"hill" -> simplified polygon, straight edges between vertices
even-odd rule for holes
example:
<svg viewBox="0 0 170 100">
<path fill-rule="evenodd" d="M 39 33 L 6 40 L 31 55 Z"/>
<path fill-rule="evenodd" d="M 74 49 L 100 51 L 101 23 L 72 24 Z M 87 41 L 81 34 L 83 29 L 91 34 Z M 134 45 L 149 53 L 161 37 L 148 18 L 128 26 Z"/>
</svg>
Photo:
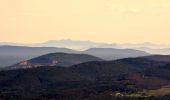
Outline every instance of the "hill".
<svg viewBox="0 0 170 100">
<path fill-rule="evenodd" d="M 150 68 L 142 72 L 146 75 L 149 76 L 153 76 L 165 79 L 170 80 L 170 63 L 167 64 L 162 66 L 158 66 L 154 68 Z"/>
<path fill-rule="evenodd" d="M 59 52 L 67 53 L 82 54 L 87 54 L 95 56 L 101 58 L 105 60 L 113 60 L 122 58 L 135 57 L 139 56 L 143 56 L 150 55 L 142 51 L 132 50 L 125 49 L 121 49 L 101 48 L 94 48 L 84 51 L 77 51 L 65 48 L 46 47 L 33 47 L 15 46 L 0 46 L 0 67 L 4 67 L 13 65 L 21 61 L 22 61 L 30 59 L 47 54 L 52 53 L 61 53 Z"/>
<path fill-rule="evenodd" d="M 157 89 L 165 86 L 170 85 L 169 72 L 165 70 L 167 70 L 168 62 L 159 62 L 142 58 L 127 58 L 123 59 L 114 61 L 95 61 L 78 64 L 67 68 L 66 67 L 46 66 L 36 68 L 26 69 L 21 69 L 5 71 L 0 71 L 0 97 L 10 98 L 8 97 L 18 98 L 41 99 L 48 99 L 53 98 L 61 100 L 68 100 L 68 98 L 71 100 L 84 100 L 82 99 L 90 100 L 89 97 L 94 96 L 100 96 L 104 93 L 110 96 L 110 93 L 114 93 L 118 91 L 124 93 L 137 93 L 143 90 Z M 154 71 L 153 69 L 160 69 L 158 68 L 165 69 L 162 74 L 162 70 L 158 70 Z"/>
<path fill-rule="evenodd" d="M 134 57 L 145 56 L 149 55 L 149 54 L 143 51 L 136 50 L 132 49 L 121 49 L 107 48 L 93 48 L 89 49 L 85 51 L 83 51 L 83 53 L 92 55 L 98 57 L 99 57 L 106 60 L 113 60 L 125 58 Z"/>
<path fill-rule="evenodd" d="M 0 67 L 4 67 L 12 65 L 21 61 L 30 59 L 36 57 L 46 54 L 51 53 L 61 52 L 70 53 L 78 53 L 75 51 L 70 49 L 62 48 L 46 47 L 32 47 L 16 46 L 0 46 Z"/>
<path fill-rule="evenodd" d="M 144 58 L 156 61 L 169 62 L 170 62 L 170 55 L 154 55 L 150 56 L 142 57 Z"/>
<path fill-rule="evenodd" d="M 24 61 L 22 61 L 19 63 L 9 67 L 13 69 L 24 68 L 30 68 L 42 66 L 61 66 L 68 67 L 73 65 L 82 63 L 92 61 L 102 61 L 102 59 L 89 55 L 85 54 L 76 54 L 60 53 L 52 53 L 44 55 L 28 60 Z"/>
</svg>

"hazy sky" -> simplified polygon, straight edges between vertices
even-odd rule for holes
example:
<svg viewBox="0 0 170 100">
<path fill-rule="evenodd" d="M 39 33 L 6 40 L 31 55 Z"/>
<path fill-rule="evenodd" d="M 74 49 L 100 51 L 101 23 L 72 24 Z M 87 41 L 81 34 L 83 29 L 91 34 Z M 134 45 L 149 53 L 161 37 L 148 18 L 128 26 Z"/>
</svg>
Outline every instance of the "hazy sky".
<svg viewBox="0 0 170 100">
<path fill-rule="evenodd" d="M 37 42 L 41 42 L 49 40 L 65 39 L 88 40 L 103 42 L 131 43 L 144 42 L 163 43 L 170 44 L 170 0 L 0 0 L 0 42 L 20 42 L 24 43 L 26 42 L 30 43 Z"/>
</svg>

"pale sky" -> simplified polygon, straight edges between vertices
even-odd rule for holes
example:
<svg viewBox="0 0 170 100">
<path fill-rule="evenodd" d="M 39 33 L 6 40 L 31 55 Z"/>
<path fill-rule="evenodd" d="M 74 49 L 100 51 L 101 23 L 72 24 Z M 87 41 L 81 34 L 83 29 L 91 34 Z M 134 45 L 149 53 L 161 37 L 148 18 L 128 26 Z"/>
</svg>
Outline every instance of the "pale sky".
<svg viewBox="0 0 170 100">
<path fill-rule="evenodd" d="M 0 0 L 0 42 L 9 42 L 26 43 L 30 43 L 43 42 L 49 40 L 67 39 L 84 40 L 89 40 L 98 42 L 117 43 L 138 43 L 144 42 L 161 43 L 170 44 L 170 0 Z"/>
</svg>

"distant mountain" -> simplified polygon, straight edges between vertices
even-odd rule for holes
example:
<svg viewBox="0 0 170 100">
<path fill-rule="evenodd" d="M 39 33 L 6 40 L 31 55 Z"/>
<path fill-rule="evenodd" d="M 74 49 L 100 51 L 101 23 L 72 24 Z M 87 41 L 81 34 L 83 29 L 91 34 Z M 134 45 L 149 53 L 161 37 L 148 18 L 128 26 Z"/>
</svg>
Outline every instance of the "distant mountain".
<svg viewBox="0 0 170 100">
<path fill-rule="evenodd" d="M 118 46 L 125 48 L 142 48 L 140 47 L 149 48 L 157 49 L 164 48 L 169 48 L 170 46 L 170 45 L 166 44 L 156 44 L 148 42 L 143 42 L 145 43 L 135 43 L 137 44 L 130 43 L 118 44 Z"/>
<path fill-rule="evenodd" d="M 92 61 L 102 61 L 102 59 L 89 55 L 85 54 L 75 54 L 59 53 L 51 53 L 46 55 L 45 55 L 31 59 L 30 60 L 22 61 L 19 63 L 10 67 L 11 69 L 30 68 L 42 66 L 61 66 L 68 67 L 73 65 L 82 63 Z"/>
<path fill-rule="evenodd" d="M 83 50 L 91 48 L 120 48 L 118 49 L 123 48 L 132 48 L 130 49 L 137 48 L 142 48 L 140 47 L 148 48 L 157 49 L 170 48 L 170 45 L 168 44 L 156 44 L 148 42 L 140 43 L 132 44 L 134 43 L 121 43 L 123 44 L 115 43 L 104 43 L 89 41 L 73 40 L 69 39 L 66 39 L 62 40 L 50 40 L 46 42 L 42 43 L 32 43 L 34 44 L 19 43 L 3 42 L 0 43 L 0 45 L 7 45 L 20 46 L 24 46 L 41 47 L 52 47 L 67 48 L 81 50 Z"/>
<path fill-rule="evenodd" d="M 123 59 L 114 61 L 95 61 L 78 64 L 72 66 L 68 68 L 56 66 L 50 67 L 46 66 L 37 68 L 2 71 L 0 73 L 0 97 L 10 97 L 17 98 L 19 97 L 32 99 L 32 98 L 36 99 L 42 97 L 43 99 L 48 98 L 63 98 L 61 100 L 68 100 L 68 98 L 72 98 L 72 100 L 82 100 L 82 98 L 88 98 L 89 96 L 100 95 L 103 93 L 107 93 L 109 95 L 118 91 L 124 93 L 137 93 L 144 90 L 147 91 L 160 88 L 164 86 L 170 85 L 169 70 L 169 66 L 167 62 L 159 62 L 143 58 L 127 58 Z M 88 100 L 93 100 L 92 98 Z M 157 69 L 161 69 L 160 71 Z M 157 70 L 151 70 L 156 69 Z M 163 74 L 162 72 L 163 69 Z"/>
<path fill-rule="evenodd" d="M 129 43 L 120 44 L 118 43 L 101 43 L 89 41 L 81 41 L 68 39 L 66 40 L 51 40 L 44 43 L 34 44 L 31 46 L 37 46 L 54 47 L 63 47 L 79 50 L 83 50 L 93 48 L 109 48 L 124 49 L 128 48 L 131 49 L 135 49 L 147 52 L 153 54 L 170 54 L 170 45 L 166 44 L 156 44 L 147 42 L 141 43 L 135 43 L 137 44 Z"/>
<path fill-rule="evenodd" d="M 107 48 L 93 48 L 83 51 L 83 53 L 88 54 L 99 57 L 106 60 L 113 60 L 125 58 L 134 57 L 145 56 L 149 55 L 149 54 L 143 51 L 131 49 L 121 49 Z"/>
<path fill-rule="evenodd" d="M 63 48 L 67 48 L 79 50 L 83 50 L 96 47 L 111 48 L 120 48 L 115 44 L 100 43 L 89 41 L 83 41 L 77 40 L 65 39 L 63 40 L 50 40 L 46 42 L 42 43 L 27 44 L 21 43 L 16 43 L 4 42 L 0 43 L 0 45 L 8 45 L 19 46 L 23 46 L 38 47 L 52 47 Z"/>
<path fill-rule="evenodd" d="M 124 49 L 128 48 L 130 49 L 134 49 L 147 52 L 151 54 L 160 54 L 169 55 L 170 53 L 170 45 L 168 44 L 156 44 L 147 42 L 141 43 L 132 44 L 134 43 L 125 43 L 121 44 L 117 43 L 101 43 L 90 41 L 73 40 L 69 39 L 66 39 L 62 40 L 50 40 L 46 42 L 42 43 L 36 43 L 30 44 L 18 43 L 2 42 L 0 43 L 1 47 L 3 45 L 22 46 L 37 47 L 52 47 L 63 48 L 67 48 L 77 50 L 82 50 L 80 51 L 92 48 L 109 48 Z"/>
<path fill-rule="evenodd" d="M 97 47 L 101 45 L 105 45 L 105 43 L 97 43 L 90 41 L 81 41 L 75 40 L 77 41 L 68 39 L 66 40 L 51 40 L 44 43 L 38 44 L 39 45 L 45 47 L 43 46 L 47 47 L 45 46 L 56 47 L 65 47 L 78 50 L 82 50 L 87 49 L 93 47 Z"/>
<path fill-rule="evenodd" d="M 148 55 L 148 54 L 142 51 L 127 49 L 121 49 L 103 48 L 94 48 L 84 51 L 77 51 L 65 48 L 46 47 L 33 47 L 15 46 L 0 46 L 0 67 L 3 67 L 12 65 L 21 61 L 26 60 L 37 57 L 43 55 L 51 53 L 58 53 L 60 52 L 67 53 L 82 54 L 80 53 L 96 56 L 103 59 L 108 60 L 113 60 L 122 58 L 135 57 L 140 56 L 144 56 Z"/>
<path fill-rule="evenodd" d="M 168 48 L 149 48 L 145 47 L 142 47 L 138 48 L 133 48 L 135 49 L 145 51 L 151 54 L 155 54 L 168 55 L 170 54 L 170 47 Z"/>
<path fill-rule="evenodd" d="M 70 53 L 76 53 L 78 52 L 70 49 L 62 48 L 46 47 L 31 47 L 15 46 L 0 46 L 0 67 L 9 66 L 23 60 L 26 60 L 36 57 L 46 54 L 51 53 L 61 52 Z"/>
</svg>

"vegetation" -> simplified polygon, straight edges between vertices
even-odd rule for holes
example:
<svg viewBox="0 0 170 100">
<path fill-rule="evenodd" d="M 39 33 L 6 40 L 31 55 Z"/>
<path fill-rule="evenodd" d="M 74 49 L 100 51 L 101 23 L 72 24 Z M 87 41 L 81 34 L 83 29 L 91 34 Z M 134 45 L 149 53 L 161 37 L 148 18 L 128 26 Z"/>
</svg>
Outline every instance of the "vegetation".
<svg viewBox="0 0 170 100">
<path fill-rule="evenodd" d="M 160 100 L 164 98 L 163 100 L 169 100 L 170 96 L 164 96 L 169 94 L 169 92 L 166 92 L 162 95 L 155 94 L 163 90 L 170 91 L 162 87 L 170 85 L 170 81 L 169 77 L 164 75 L 169 75 L 169 64 L 166 62 L 159 62 L 146 59 L 142 58 L 128 58 L 124 59 L 113 61 L 96 61 L 84 63 L 72 66 L 68 68 L 64 67 L 48 66 L 41 67 L 28 69 L 23 69 L 3 71 L 0 72 L 0 99 L 27 100 L 48 100 L 46 99 L 53 100 L 112 100 Z M 159 69 L 164 70 L 168 70 L 163 73 L 158 71 Z M 155 70 L 151 71 L 152 68 L 155 68 Z M 157 96 L 162 96 L 158 98 Z"/>
</svg>

